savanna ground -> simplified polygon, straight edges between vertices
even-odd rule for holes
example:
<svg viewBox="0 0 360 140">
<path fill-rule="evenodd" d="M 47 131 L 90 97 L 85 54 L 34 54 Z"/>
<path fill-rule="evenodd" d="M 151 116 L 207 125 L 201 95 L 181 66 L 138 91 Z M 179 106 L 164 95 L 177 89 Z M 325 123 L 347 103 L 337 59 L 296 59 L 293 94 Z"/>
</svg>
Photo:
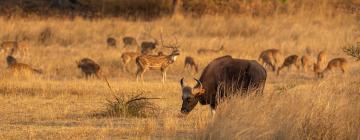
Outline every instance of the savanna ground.
<svg viewBox="0 0 360 140">
<path fill-rule="evenodd" d="M 43 70 L 44 74 L 40 76 L 35 75 L 13 76 L 6 70 L 5 55 L 1 56 L 0 105 L 0 139 L 166 139 L 333 139 L 360 139 L 360 64 L 341 51 L 346 44 L 357 44 L 360 28 L 356 16 L 345 14 L 327 15 L 327 13 L 319 14 L 304 13 L 293 15 L 276 15 L 269 17 L 231 16 L 204 16 L 200 18 L 181 17 L 167 17 L 152 21 L 129 21 L 118 18 L 101 19 L 93 21 L 76 18 L 72 20 L 62 19 L 0 18 L 0 37 L 2 41 L 16 38 L 27 42 L 30 46 L 29 57 L 18 57 L 19 61 Z M 185 56 L 193 56 L 202 70 L 212 59 L 224 55 L 231 55 L 236 58 L 249 59 L 257 59 L 261 51 L 270 48 L 280 49 L 285 55 L 296 54 L 304 56 L 306 48 L 310 48 L 314 59 L 319 51 L 326 49 L 329 54 L 329 58 L 344 57 L 349 60 L 349 71 L 343 76 L 338 70 L 328 75 L 323 79 L 314 79 L 314 73 L 294 70 L 283 70 L 279 77 L 270 71 L 263 97 L 236 98 L 221 104 L 214 119 L 212 119 L 209 107 L 199 105 L 187 117 L 180 115 L 181 95 L 179 80 L 183 77 L 199 77 L 200 73 L 193 75 L 183 71 L 183 63 Z M 134 73 L 123 72 L 120 57 L 122 52 L 129 51 L 122 48 L 121 37 L 126 36 L 134 36 L 140 41 L 159 37 L 162 29 L 166 44 L 173 41 L 175 35 L 180 44 L 181 54 L 177 62 L 170 67 L 167 81 L 163 86 L 159 72 L 146 72 L 144 84 L 136 83 Z M 112 93 L 105 81 L 96 79 L 85 80 L 75 62 L 84 57 L 90 57 L 101 65 L 103 74 L 107 77 L 117 96 L 142 94 L 147 97 L 158 97 L 164 99 L 152 100 L 158 107 L 158 114 L 147 117 L 116 117 L 96 115 L 107 110 L 106 99 L 112 99 Z M 220 54 L 201 56 L 196 53 L 197 48 L 219 48 L 223 43 L 226 50 Z M 107 48 L 105 40 L 109 36 L 117 37 L 119 49 Z M 50 32 L 45 40 L 40 39 L 41 33 L 48 28 Z M 132 71 L 136 70 L 133 64 Z"/>
</svg>

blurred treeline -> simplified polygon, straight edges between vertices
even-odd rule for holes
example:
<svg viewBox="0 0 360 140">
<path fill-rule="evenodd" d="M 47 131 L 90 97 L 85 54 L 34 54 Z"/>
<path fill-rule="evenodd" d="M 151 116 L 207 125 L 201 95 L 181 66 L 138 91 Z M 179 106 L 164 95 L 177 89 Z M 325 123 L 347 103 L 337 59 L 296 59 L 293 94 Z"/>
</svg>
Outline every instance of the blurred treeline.
<svg viewBox="0 0 360 140">
<path fill-rule="evenodd" d="M 357 10 L 357 5 L 360 0 L 0 0 L 0 14 L 7 17 L 18 16 L 80 16 L 92 18 L 99 17 L 103 17 L 148 18 L 167 16 L 175 14 L 180 14 L 190 16 L 201 16 L 207 14 L 239 14 L 257 16 L 265 16 L 277 14 L 295 14 L 301 12 L 322 12 L 332 10 L 340 7 L 352 11 Z"/>
</svg>

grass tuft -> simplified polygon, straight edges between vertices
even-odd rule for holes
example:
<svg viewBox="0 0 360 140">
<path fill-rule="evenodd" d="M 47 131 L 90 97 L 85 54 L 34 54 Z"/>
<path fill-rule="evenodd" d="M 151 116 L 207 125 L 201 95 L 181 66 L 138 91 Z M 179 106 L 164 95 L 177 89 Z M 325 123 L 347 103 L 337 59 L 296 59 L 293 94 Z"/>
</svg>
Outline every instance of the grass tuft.
<svg viewBox="0 0 360 140">
<path fill-rule="evenodd" d="M 107 99 L 106 108 L 105 112 L 104 110 L 104 114 L 105 116 L 118 117 L 150 117 L 156 115 L 159 111 L 159 106 L 149 101 L 155 99 L 161 99 L 159 98 L 150 98 L 144 97 L 142 93 L 134 96 L 128 96 L 122 95 L 124 96 L 118 96 L 114 95 L 112 99 Z"/>
</svg>

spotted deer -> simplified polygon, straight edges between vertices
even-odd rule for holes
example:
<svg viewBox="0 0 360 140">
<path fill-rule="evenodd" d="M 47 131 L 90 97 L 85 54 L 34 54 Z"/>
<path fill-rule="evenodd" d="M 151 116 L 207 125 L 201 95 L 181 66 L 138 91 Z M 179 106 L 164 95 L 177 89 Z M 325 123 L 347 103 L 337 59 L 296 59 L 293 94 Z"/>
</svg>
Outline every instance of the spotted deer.
<svg viewBox="0 0 360 140">
<path fill-rule="evenodd" d="M 123 65 L 123 71 L 125 71 L 130 72 L 128 68 L 128 65 L 131 63 L 129 62 L 133 62 L 137 57 L 141 55 L 141 53 L 137 52 L 124 52 L 121 56 L 122 61 Z"/>
<path fill-rule="evenodd" d="M 218 49 L 216 51 L 215 49 L 211 49 L 201 48 L 197 50 L 197 53 L 203 55 L 216 54 L 221 53 L 225 50 L 224 45 L 220 45 L 222 46 Z"/>
<path fill-rule="evenodd" d="M 316 71 L 317 77 L 322 78 L 323 78 L 326 73 L 335 69 L 339 69 L 343 72 L 341 73 L 345 73 L 347 70 L 348 65 L 348 61 L 344 58 L 335 58 L 328 62 L 328 63 L 326 67 L 323 71 L 319 72 L 319 70 Z"/>
<path fill-rule="evenodd" d="M 42 70 L 38 69 L 35 69 L 30 66 L 30 65 L 22 63 L 17 62 L 17 61 L 14 57 L 10 55 L 11 56 L 7 56 L 6 61 L 7 61 L 8 69 L 13 73 L 22 74 L 26 73 L 37 74 L 41 74 L 43 73 Z"/>
<path fill-rule="evenodd" d="M 278 68 L 281 64 L 283 60 L 283 56 L 281 52 L 277 49 L 267 49 L 269 50 L 264 50 L 259 56 L 258 60 L 260 64 L 261 64 L 266 68 L 268 66 L 270 66 L 274 72 L 277 71 Z"/>
<path fill-rule="evenodd" d="M 300 59 L 298 55 L 291 55 L 287 57 L 286 57 L 281 67 L 279 67 L 277 71 L 277 74 L 278 76 L 280 72 L 283 68 L 287 67 L 289 69 L 293 66 L 294 66 L 298 69 L 300 69 L 301 65 L 301 63 Z"/>
<path fill-rule="evenodd" d="M 22 42 L 12 41 L 4 41 L 6 42 L 2 42 L 2 44 L 0 46 L 0 52 L 4 54 L 5 55 L 15 55 L 26 56 L 28 52 L 29 48 L 29 47 L 26 43 Z"/>
<path fill-rule="evenodd" d="M 188 55 L 185 59 L 184 65 L 184 69 L 189 69 L 191 72 L 192 68 L 197 74 L 198 72 L 198 66 L 195 61 L 193 57 L 189 56 Z"/>
<path fill-rule="evenodd" d="M 169 48 L 173 50 L 172 51 L 171 54 L 167 55 L 160 54 L 156 55 L 153 55 L 143 54 L 137 57 L 136 60 L 137 67 L 136 78 L 137 82 L 138 82 L 140 77 L 144 82 L 143 78 L 143 74 L 148 70 L 160 70 L 162 74 L 162 83 L 164 83 L 166 79 L 166 73 L 169 66 L 175 62 L 177 58 L 180 54 L 178 47 L 177 39 L 174 44 L 166 45 L 164 45 L 162 37 L 161 38 L 161 42 L 163 47 Z"/>
</svg>

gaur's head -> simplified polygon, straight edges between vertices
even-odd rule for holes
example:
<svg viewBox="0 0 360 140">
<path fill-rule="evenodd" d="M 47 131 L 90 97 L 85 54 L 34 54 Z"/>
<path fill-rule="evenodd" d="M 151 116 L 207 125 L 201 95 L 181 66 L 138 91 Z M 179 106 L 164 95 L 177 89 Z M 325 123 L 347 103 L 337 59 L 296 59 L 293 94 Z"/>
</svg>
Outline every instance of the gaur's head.
<svg viewBox="0 0 360 140">
<path fill-rule="evenodd" d="M 202 95 L 205 93 L 205 89 L 203 88 L 202 84 L 199 80 L 194 78 L 194 80 L 198 83 L 194 86 L 188 86 L 184 85 L 184 79 L 183 77 L 180 81 L 180 82 L 182 89 L 182 99 L 183 101 L 181 109 L 181 113 L 186 114 L 187 114 L 193 110 L 193 109 L 197 104 L 201 95 Z"/>
</svg>

